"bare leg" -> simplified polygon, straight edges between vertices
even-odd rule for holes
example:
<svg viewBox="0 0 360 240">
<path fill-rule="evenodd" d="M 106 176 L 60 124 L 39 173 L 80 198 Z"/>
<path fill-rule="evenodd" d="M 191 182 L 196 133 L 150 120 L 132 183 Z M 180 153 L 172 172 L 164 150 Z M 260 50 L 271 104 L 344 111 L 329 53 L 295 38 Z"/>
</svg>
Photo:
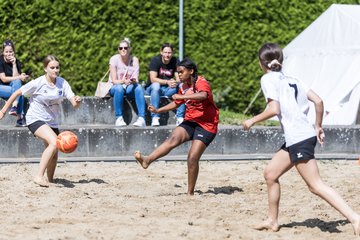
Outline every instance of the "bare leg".
<svg viewBox="0 0 360 240">
<path fill-rule="evenodd" d="M 149 165 L 154 161 L 168 154 L 172 149 L 189 140 L 190 138 L 185 129 L 181 127 L 176 127 L 167 140 L 166 140 L 148 156 L 142 156 L 140 151 L 136 151 L 134 154 L 135 159 L 139 162 L 144 169 L 148 168 Z"/>
<path fill-rule="evenodd" d="M 320 176 L 317 164 L 315 158 L 306 162 L 301 162 L 295 165 L 298 171 L 306 183 L 308 187 L 311 192 L 317 195 L 329 203 L 333 207 L 337 210 L 345 217 L 350 221 L 353 227 L 354 232 L 356 235 L 360 235 L 360 216 L 350 208 L 340 195 L 336 192 L 330 187 L 325 184 L 322 180 Z"/>
<path fill-rule="evenodd" d="M 265 169 L 264 174 L 265 179 L 267 184 L 268 194 L 268 202 L 269 206 L 268 215 L 268 219 L 261 223 L 257 225 L 251 226 L 257 230 L 269 230 L 274 232 L 279 230 L 278 220 L 278 216 L 280 197 L 281 194 L 279 178 L 286 172 L 293 167 L 292 163 L 289 156 L 289 153 L 283 150 L 279 150 L 273 157 L 272 159 Z"/>
<path fill-rule="evenodd" d="M 48 181 L 52 183 L 54 182 L 54 175 L 57 164 L 58 156 L 58 152 L 56 152 L 50 160 L 47 167 L 47 173 Z"/>
<path fill-rule="evenodd" d="M 188 170 L 188 190 L 187 194 L 190 195 L 194 195 L 194 191 L 199 171 L 199 162 L 200 158 L 207 147 L 202 141 L 198 140 L 193 140 L 191 147 L 189 151 L 187 160 Z"/>
<path fill-rule="evenodd" d="M 56 153 L 57 155 L 56 139 L 56 135 L 54 131 L 47 125 L 42 125 L 41 127 L 36 130 L 35 135 L 36 136 L 44 141 L 46 146 L 45 150 L 44 150 L 40 160 L 39 169 L 37 175 L 34 179 L 34 182 L 41 186 L 47 187 L 49 185 L 48 181 L 44 178 L 44 174 L 47 167 L 48 167 L 49 161 L 53 158 Z"/>
</svg>

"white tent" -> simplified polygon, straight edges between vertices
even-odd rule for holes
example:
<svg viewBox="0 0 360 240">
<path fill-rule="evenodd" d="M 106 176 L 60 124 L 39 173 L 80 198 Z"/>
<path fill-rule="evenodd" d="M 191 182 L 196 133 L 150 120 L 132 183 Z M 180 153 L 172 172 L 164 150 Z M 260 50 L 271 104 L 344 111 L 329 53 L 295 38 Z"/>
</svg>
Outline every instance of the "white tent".
<svg viewBox="0 0 360 240">
<path fill-rule="evenodd" d="M 328 113 L 324 119 L 323 125 L 346 125 L 359 124 L 360 80 L 360 5 L 349 5 L 333 4 L 299 35 L 284 48 L 284 54 L 285 56 L 283 69 L 284 73 L 302 80 L 322 98 L 324 102 L 325 110 Z M 313 122 L 315 117 L 313 106 L 309 113 L 309 119 Z"/>
</svg>

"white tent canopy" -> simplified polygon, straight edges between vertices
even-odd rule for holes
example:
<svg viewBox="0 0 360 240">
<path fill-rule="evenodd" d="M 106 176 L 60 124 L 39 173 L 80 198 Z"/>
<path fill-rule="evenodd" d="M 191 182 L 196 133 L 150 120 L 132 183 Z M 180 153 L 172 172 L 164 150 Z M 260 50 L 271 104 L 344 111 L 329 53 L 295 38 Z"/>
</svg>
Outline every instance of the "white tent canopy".
<svg viewBox="0 0 360 240">
<path fill-rule="evenodd" d="M 323 99 L 326 113 L 328 113 L 323 122 L 324 125 L 351 125 L 356 123 L 359 110 L 360 92 L 360 5 L 349 5 L 333 4 L 299 35 L 284 48 L 284 54 L 285 56 L 283 70 L 285 74 L 295 77 L 303 81 Z M 314 121 L 315 117 L 313 106 L 309 113 L 310 120 Z"/>
</svg>

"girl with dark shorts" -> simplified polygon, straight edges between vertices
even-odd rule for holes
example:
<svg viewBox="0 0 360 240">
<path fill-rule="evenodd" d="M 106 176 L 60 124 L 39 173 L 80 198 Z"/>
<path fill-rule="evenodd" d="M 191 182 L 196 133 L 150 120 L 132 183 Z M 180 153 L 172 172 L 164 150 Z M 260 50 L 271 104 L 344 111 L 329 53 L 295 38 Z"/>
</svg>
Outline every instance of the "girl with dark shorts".
<svg viewBox="0 0 360 240">
<path fill-rule="evenodd" d="M 43 141 L 45 145 L 45 149 L 41 157 L 39 169 L 34 181 L 37 184 L 43 187 L 49 187 L 49 182 L 53 182 L 53 179 L 57 163 L 58 155 L 58 151 L 56 145 L 56 139 L 59 132 L 60 106 L 63 99 L 67 98 L 75 108 L 80 107 L 81 98 L 73 93 L 69 84 L 66 80 L 59 76 L 60 70 L 60 62 L 55 56 L 50 55 L 45 58 L 43 63 L 46 74 L 36 79 L 29 82 L 13 93 L 2 109 L 0 111 L 0 119 L 2 119 L 6 111 L 11 105 L 16 98 L 23 95 L 30 96 L 30 105 L 26 115 L 29 130 L 37 137 Z M 47 178 L 43 176 L 47 170 Z"/>
<path fill-rule="evenodd" d="M 262 230 L 279 231 L 278 216 L 280 197 L 280 187 L 279 178 L 294 166 L 306 183 L 310 191 L 323 199 L 336 209 L 351 222 L 355 235 L 360 235 L 360 216 L 350 208 L 346 202 L 330 187 L 325 184 L 320 177 L 318 167 L 314 155 L 315 146 L 317 141 L 322 145 L 325 137 L 322 127 L 323 107 L 322 99 L 314 92 L 298 80 L 285 75 L 281 72 L 283 59 L 283 54 L 282 50 L 278 45 L 271 43 L 267 43 L 260 48 L 259 55 L 260 66 L 265 73 L 261 79 L 261 87 L 267 102 L 267 107 L 262 113 L 247 120 L 242 123 L 245 130 L 249 130 L 255 123 L 265 120 L 277 115 L 279 119 L 284 132 L 285 139 L 285 143 L 281 148 L 273 157 L 265 169 L 264 174 L 268 190 L 268 201 L 269 207 L 267 220 L 253 227 L 258 230 Z M 309 100 L 314 104 L 316 113 L 315 128 L 308 120 L 306 115 L 309 109 Z"/>
<path fill-rule="evenodd" d="M 199 161 L 201 156 L 207 147 L 215 138 L 218 128 L 219 111 L 214 102 L 211 89 L 209 84 L 203 76 L 198 76 L 196 66 L 190 59 L 185 59 L 177 64 L 177 70 L 179 77 L 183 84 L 178 93 L 172 96 L 174 101 L 165 106 L 158 109 L 150 105 L 148 110 L 154 113 L 160 113 L 173 110 L 185 103 L 186 106 L 185 119 L 179 126 L 175 128 L 168 139 L 157 148 L 148 156 L 142 156 L 139 150 L 133 155 L 145 170 L 154 161 L 168 154 L 174 148 L 187 141 L 193 140 L 189 151 L 187 160 L 188 170 L 188 195 L 193 195 L 195 186 L 197 180 L 199 169 Z"/>
</svg>

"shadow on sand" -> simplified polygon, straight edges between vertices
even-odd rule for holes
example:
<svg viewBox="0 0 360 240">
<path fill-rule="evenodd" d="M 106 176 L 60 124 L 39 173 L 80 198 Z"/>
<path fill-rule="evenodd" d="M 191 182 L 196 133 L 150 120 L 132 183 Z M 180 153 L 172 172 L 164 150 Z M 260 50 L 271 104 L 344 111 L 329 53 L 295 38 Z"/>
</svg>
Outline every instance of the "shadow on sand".
<svg viewBox="0 0 360 240">
<path fill-rule="evenodd" d="M 195 191 L 196 192 L 200 194 L 216 194 L 214 195 L 221 194 L 228 194 L 228 195 L 232 194 L 236 192 L 243 192 L 243 189 L 238 187 L 228 186 L 225 186 L 221 187 L 215 187 L 212 189 L 207 190 L 209 191 L 203 192 L 199 190 Z"/>
<path fill-rule="evenodd" d="M 75 184 L 86 184 L 94 182 L 94 183 L 101 184 L 106 184 L 108 183 L 101 179 L 94 179 L 80 180 L 76 182 L 74 181 L 70 181 L 66 179 L 62 179 L 59 178 L 55 179 L 55 184 L 60 184 L 67 188 L 74 188 L 75 186 Z"/>
<path fill-rule="evenodd" d="M 286 228 L 301 227 L 314 228 L 318 228 L 323 232 L 334 233 L 338 233 L 343 232 L 336 228 L 339 226 L 343 226 L 350 223 L 348 220 L 326 221 L 328 222 L 326 222 L 317 218 L 311 218 L 313 219 L 308 219 L 302 222 L 293 222 L 286 224 L 280 226 L 280 228 Z"/>
</svg>

